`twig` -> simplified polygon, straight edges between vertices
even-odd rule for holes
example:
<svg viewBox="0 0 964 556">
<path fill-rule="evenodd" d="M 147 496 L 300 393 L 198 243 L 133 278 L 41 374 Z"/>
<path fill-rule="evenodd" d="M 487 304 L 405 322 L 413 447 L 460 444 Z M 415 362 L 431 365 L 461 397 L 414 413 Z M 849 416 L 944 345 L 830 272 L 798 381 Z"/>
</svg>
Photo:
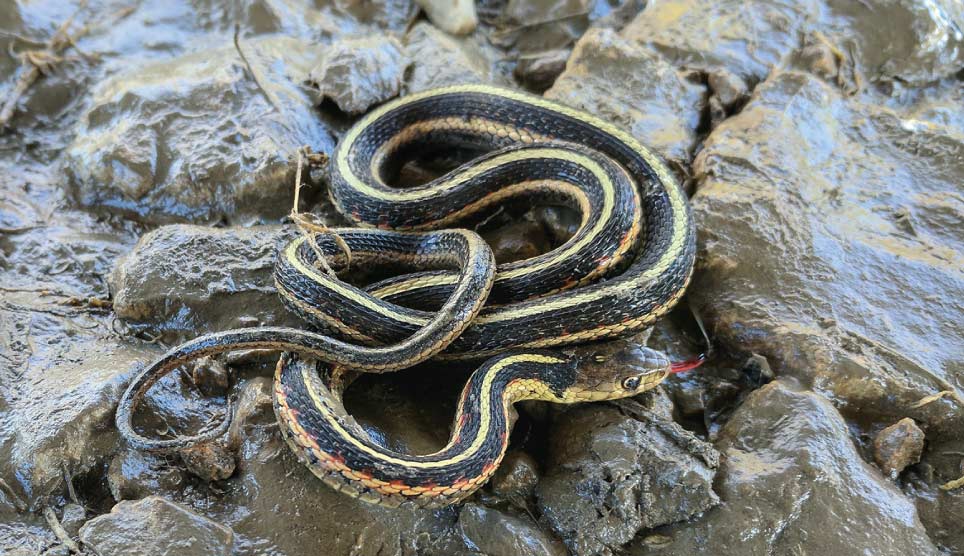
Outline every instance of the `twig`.
<svg viewBox="0 0 964 556">
<path fill-rule="evenodd" d="M 257 72 L 254 69 L 241 47 L 240 40 L 240 25 L 236 23 L 235 26 L 233 40 L 234 45 L 241 59 L 250 73 L 256 85 L 269 103 L 278 113 L 283 115 L 284 113 L 276 97 L 263 86 Z"/>
<path fill-rule="evenodd" d="M 951 481 L 939 486 L 940 490 L 948 491 L 959 488 L 964 487 L 964 476 L 963 476 L 955 480 Z"/>
<path fill-rule="evenodd" d="M 295 215 L 299 213 L 300 194 L 300 190 L 302 186 L 302 165 L 303 167 L 302 155 L 306 147 L 298 148 L 297 155 L 297 162 L 295 180 L 293 204 L 291 214 Z"/>
<path fill-rule="evenodd" d="M 315 240 L 315 234 L 327 234 L 331 236 L 337 245 L 344 253 L 346 257 L 346 268 L 351 266 L 352 253 L 350 248 L 341 236 L 334 232 L 326 225 L 318 222 L 309 214 L 299 212 L 301 182 L 304 158 L 307 157 L 312 165 L 322 164 L 328 159 L 323 153 L 312 153 L 309 147 L 305 146 L 297 150 L 297 163 L 294 188 L 294 199 L 290 217 L 305 237 L 316 256 L 316 263 L 330 276 L 335 278 L 336 274 Z"/>
<path fill-rule="evenodd" d="M 0 477 L 0 488 L 11 500 L 15 508 L 20 512 L 25 512 L 28 508 L 24 502 L 8 484 Z"/>
<path fill-rule="evenodd" d="M 29 225 L 31 226 L 11 227 L 0 227 L 0 234 L 7 234 L 11 235 L 24 233 L 30 231 L 40 228 L 42 227 L 38 225 Z"/>
<path fill-rule="evenodd" d="M 82 307 L 92 309 L 112 309 L 113 305 L 113 300 L 93 297 L 80 298 L 82 297 L 71 296 L 63 301 L 64 305 L 76 307 Z"/>
<path fill-rule="evenodd" d="M 74 504 L 81 505 L 72 481 L 72 476 L 69 470 L 66 462 L 63 462 L 63 469 L 64 475 L 69 497 Z"/>
<path fill-rule="evenodd" d="M 910 406 L 911 409 L 916 409 L 924 406 L 933 402 L 941 399 L 947 396 L 954 396 L 955 392 L 948 390 L 944 390 L 932 395 L 926 396 Z"/>
<path fill-rule="evenodd" d="M 32 39 L 16 33 L 8 31 L 0 30 L 0 37 L 7 37 L 25 43 L 32 44 L 38 46 L 45 46 L 46 43 L 44 41 Z"/>
<path fill-rule="evenodd" d="M 49 506 L 46 506 L 43 511 L 46 521 L 60 542 L 69 549 L 71 553 L 76 554 L 80 553 L 81 549 L 78 545 L 63 528 L 53 509 Z"/>
<path fill-rule="evenodd" d="M 17 82 L 0 109 L 0 128 L 5 127 L 13 115 L 18 101 L 34 82 L 51 69 L 53 65 L 62 60 L 59 55 L 66 48 L 75 44 L 75 40 L 88 31 L 87 26 L 77 32 L 75 36 L 71 36 L 68 32 L 75 18 L 86 6 L 87 0 L 81 0 L 76 11 L 60 26 L 51 38 L 47 41 L 45 49 L 24 52 L 21 56 L 23 66 L 28 67 L 20 76 Z"/>
</svg>

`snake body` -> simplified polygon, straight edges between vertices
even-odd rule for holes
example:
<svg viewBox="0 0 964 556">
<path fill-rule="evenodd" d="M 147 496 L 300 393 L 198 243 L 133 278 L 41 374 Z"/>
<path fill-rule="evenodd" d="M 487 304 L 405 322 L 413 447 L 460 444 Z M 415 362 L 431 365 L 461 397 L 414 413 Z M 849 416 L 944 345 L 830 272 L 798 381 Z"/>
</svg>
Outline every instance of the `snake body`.
<svg viewBox="0 0 964 556">
<path fill-rule="evenodd" d="M 515 414 L 511 404 L 523 400 L 538 400 L 559 403 L 575 403 L 627 397 L 651 389 L 666 377 L 671 365 L 663 355 L 643 347 L 626 344 L 609 356 L 586 355 L 582 357 L 539 351 L 509 352 L 489 359 L 473 373 L 461 394 L 448 444 L 434 454 L 414 455 L 397 452 L 372 441 L 344 409 L 340 396 L 346 382 L 332 376 L 333 367 L 308 363 L 289 353 L 281 358 L 277 366 L 275 385 L 275 408 L 286 440 L 300 460 L 331 488 L 369 502 L 390 506 L 435 507 L 455 503 L 474 493 L 494 473 L 505 454 Z"/>
<path fill-rule="evenodd" d="M 330 193 L 336 207 L 362 225 L 400 229 L 423 229 L 449 225 L 457 217 L 465 218 L 465 207 L 477 207 L 498 194 L 477 185 L 493 183 L 483 178 L 489 166 L 484 163 L 470 165 L 419 188 L 397 189 L 384 182 L 386 177 L 411 151 L 439 145 L 454 145 L 483 150 L 544 143 L 546 148 L 518 148 L 482 162 L 502 162 L 497 168 L 506 176 L 502 191 L 518 184 L 516 191 L 546 190 L 554 180 L 577 187 L 594 179 L 615 200 L 623 176 L 632 180 L 641 210 L 630 208 L 627 201 L 614 201 L 600 208 L 599 222 L 627 215 L 639 232 L 626 240 L 634 257 L 624 271 L 603 281 L 549 295 L 559 284 L 542 282 L 542 273 L 554 274 L 570 286 L 580 285 L 582 277 L 554 269 L 548 259 L 559 254 L 574 267 L 593 268 L 597 259 L 626 257 L 579 247 L 612 230 L 583 225 L 574 239 L 546 255 L 498 269 L 495 291 L 523 291 L 530 298 L 487 308 L 446 348 L 449 355 L 478 357 L 494 355 L 510 348 L 544 348 L 626 335 L 648 327 L 679 300 L 690 278 L 695 255 L 694 229 L 686 196 L 664 163 L 629 134 L 591 115 L 536 97 L 481 85 L 440 89 L 406 97 L 376 109 L 355 125 L 340 143 L 332 160 Z M 395 342 L 415 332 L 428 321 L 430 314 L 404 309 L 386 301 L 339 312 L 339 333 L 379 343 Z M 283 299 L 318 326 L 329 327 L 327 292 L 318 287 L 318 271 L 298 261 L 297 241 L 282 253 L 276 282 Z M 442 281 L 453 283 L 457 275 L 417 277 L 393 286 L 387 293 L 418 289 Z M 598 156 L 590 159 L 570 145 L 591 146 Z M 620 173 L 600 162 L 600 155 L 624 170 Z"/>
<path fill-rule="evenodd" d="M 348 131 L 330 161 L 330 194 L 336 207 L 360 226 L 297 238 L 279 252 L 274 279 L 283 302 L 317 328 L 318 332 L 274 327 L 248 328 L 205 335 L 174 348 L 132 380 L 118 407 L 117 426 L 133 446 L 148 450 L 174 450 L 222 435 L 229 423 L 199 435 L 168 440 L 146 439 L 134 430 L 130 421 L 138 399 L 162 376 L 193 359 L 236 349 L 266 348 L 284 351 L 275 376 L 275 409 L 287 441 L 301 460 L 329 485 L 367 501 L 391 505 L 439 506 L 463 499 L 487 480 L 504 455 L 511 423 L 511 403 L 525 398 L 566 403 L 631 396 L 656 385 L 670 372 L 667 358 L 639 347 L 635 364 L 614 365 L 543 349 L 623 336 L 646 328 L 678 302 L 691 276 L 695 253 L 694 231 L 686 196 L 662 161 L 622 130 L 585 113 L 534 96 L 481 85 L 465 85 L 433 90 L 398 99 L 371 112 Z M 373 443 L 344 411 L 340 398 L 346 370 L 386 373 L 435 358 L 489 359 L 475 372 L 463 392 L 449 445 L 433 455 L 415 456 L 394 453 Z M 583 218 L 572 239 L 544 255 L 496 267 L 491 251 L 476 233 L 450 227 L 475 220 L 508 200 L 521 197 L 572 206 Z M 399 189 L 388 184 L 407 161 L 445 148 L 481 154 L 476 159 L 424 185 Z M 320 269 L 320 257 L 336 271 L 350 266 L 388 266 L 403 275 L 359 289 Z"/>
</svg>

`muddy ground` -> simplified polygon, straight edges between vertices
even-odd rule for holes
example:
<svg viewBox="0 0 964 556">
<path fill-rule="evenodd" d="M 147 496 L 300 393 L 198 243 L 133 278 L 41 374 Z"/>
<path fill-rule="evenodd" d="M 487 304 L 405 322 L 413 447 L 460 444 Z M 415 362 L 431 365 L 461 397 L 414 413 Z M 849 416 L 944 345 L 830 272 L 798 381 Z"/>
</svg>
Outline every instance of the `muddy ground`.
<svg viewBox="0 0 964 556">
<path fill-rule="evenodd" d="M 964 6 L 958 0 L 562 0 L 447 2 L 400 0 L 242 0 L 227 6 L 206 0 L 50 2 L 0 1 L 0 422 L 0 553 L 21 556 L 43 554 L 440 554 L 538 555 L 653 554 L 964 554 Z M 568 408 L 525 404 L 499 475 L 464 505 L 433 511 L 399 511 L 370 506 L 327 489 L 298 463 L 278 436 L 263 357 L 241 354 L 197 372 L 163 380 L 150 396 L 146 426 L 161 436 L 199 426 L 218 415 L 227 395 L 237 398 L 234 426 L 213 455 L 157 456 L 128 449 L 112 425 L 115 404 L 131 375 L 173 343 L 208 331 L 261 324 L 302 325 L 277 301 L 270 278 L 275 249 L 295 232 L 289 220 L 295 152 L 303 145 L 328 153 L 359 114 L 397 95 L 464 81 L 530 90 L 614 121 L 663 155 L 689 190 L 699 230 L 697 273 L 685 305 L 648 335 L 635 338 L 681 359 L 701 349 L 688 306 L 704 318 L 717 351 L 711 363 L 631 402 Z M 365 380 L 348 394 L 348 406 L 372 436 L 396 448 L 424 453 L 443 445 L 465 370 L 432 366 Z M 515 207 L 482 230 L 503 261 L 545 251 L 571 234 L 572 216 L 556 209 Z M 341 222 L 325 200 L 325 172 L 311 171 L 301 208 Z"/>
</svg>

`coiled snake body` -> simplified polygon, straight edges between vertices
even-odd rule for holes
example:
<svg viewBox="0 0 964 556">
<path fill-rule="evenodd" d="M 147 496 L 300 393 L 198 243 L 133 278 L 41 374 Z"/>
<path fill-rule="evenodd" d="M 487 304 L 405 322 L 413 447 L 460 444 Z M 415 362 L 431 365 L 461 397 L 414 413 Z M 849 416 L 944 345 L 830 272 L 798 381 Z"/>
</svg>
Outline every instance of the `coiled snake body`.
<svg viewBox="0 0 964 556">
<path fill-rule="evenodd" d="M 661 160 L 623 131 L 586 113 L 522 93 L 477 84 L 426 91 L 390 102 L 365 116 L 344 137 L 330 161 L 330 194 L 336 207 L 360 226 L 295 239 L 279 253 L 274 279 L 283 302 L 317 328 L 317 332 L 275 327 L 247 328 L 205 335 L 174 348 L 133 380 L 118 406 L 117 426 L 132 445 L 149 450 L 174 450 L 224 434 L 229 422 L 205 434 L 168 440 L 145 439 L 130 423 L 138 399 L 162 376 L 189 361 L 229 350 L 263 348 L 283 350 L 275 376 L 275 408 L 285 436 L 298 457 L 330 486 L 364 500 L 389 505 L 439 506 L 463 500 L 491 476 L 506 450 L 513 402 L 527 398 L 563 403 L 627 397 L 653 387 L 665 378 L 671 367 L 665 356 L 639 347 L 632 364 L 575 357 L 550 348 L 624 336 L 646 328 L 678 302 L 691 276 L 695 254 L 694 231 L 686 196 Z M 449 444 L 434 455 L 399 454 L 372 442 L 345 412 L 340 397 L 351 371 L 386 373 L 434 358 L 489 359 L 475 372 L 463 392 Z M 490 248 L 473 232 L 451 226 L 475 220 L 511 198 L 575 207 L 582 217 L 576 234 L 564 244 L 543 255 L 496 267 Z M 388 185 L 406 161 L 450 149 L 481 154 L 476 159 L 426 184 L 406 189 Z M 320 256 L 333 268 L 385 265 L 408 272 L 361 290 L 318 268 Z"/>
</svg>

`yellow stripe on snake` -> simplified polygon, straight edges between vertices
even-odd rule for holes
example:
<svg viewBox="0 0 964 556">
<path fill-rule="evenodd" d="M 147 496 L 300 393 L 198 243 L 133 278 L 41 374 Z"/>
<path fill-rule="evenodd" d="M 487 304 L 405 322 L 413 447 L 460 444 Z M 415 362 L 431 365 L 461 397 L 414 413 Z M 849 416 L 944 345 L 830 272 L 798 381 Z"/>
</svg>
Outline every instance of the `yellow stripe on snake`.
<svg viewBox="0 0 964 556">
<path fill-rule="evenodd" d="M 593 116 L 538 97 L 483 85 L 462 85 L 427 91 L 392 101 L 369 113 L 348 131 L 331 158 L 329 192 L 335 207 L 359 226 L 297 238 L 279 252 L 274 281 L 283 302 L 312 325 L 313 330 L 272 327 L 246 328 L 204 335 L 172 349 L 133 380 L 119 404 L 116 423 L 129 444 L 145 450 L 175 450 L 216 438 L 227 430 L 229 419 L 204 434 L 163 440 L 143 437 L 130 424 L 139 399 L 162 376 L 200 357 L 241 349 L 264 348 L 282 351 L 274 379 L 274 407 L 286 439 L 301 461 L 333 488 L 373 503 L 428 507 L 456 503 L 484 484 L 500 463 L 507 447 L 515 401 L 532 399 L 566 404 L 634 396 L 659 384 L 671 370 L 664 355 L 636 346 L 633 363 L 607 361 L 554 348 L 630 335 L 648 327 L 677 303 L 691 278 L 695 253 L 694 229 L 686 196 L 663 162 L 629 134 Z M 461 396 L 449 443 L 433 455 L 399 454 L 372 441 L 345 411 L 340 397 L 354 372 L 389 372 L 433 359 L 488 359 L 472 375 Z M 573 238 L 551 251 L 526 260 L 496 265 L 491 250 L 475 232 L 466 229 L 509 201 L 570 206 L 582 216 Z M 469 162 L 423 185 L 403 188 L 390 185 L 406 163 L 454 153 L 477 155 Z M 351 268 L 390 268 L 396 276 L 361 289 L 322 269 L 321 258 L 337 273 Z"/>
</svg>

